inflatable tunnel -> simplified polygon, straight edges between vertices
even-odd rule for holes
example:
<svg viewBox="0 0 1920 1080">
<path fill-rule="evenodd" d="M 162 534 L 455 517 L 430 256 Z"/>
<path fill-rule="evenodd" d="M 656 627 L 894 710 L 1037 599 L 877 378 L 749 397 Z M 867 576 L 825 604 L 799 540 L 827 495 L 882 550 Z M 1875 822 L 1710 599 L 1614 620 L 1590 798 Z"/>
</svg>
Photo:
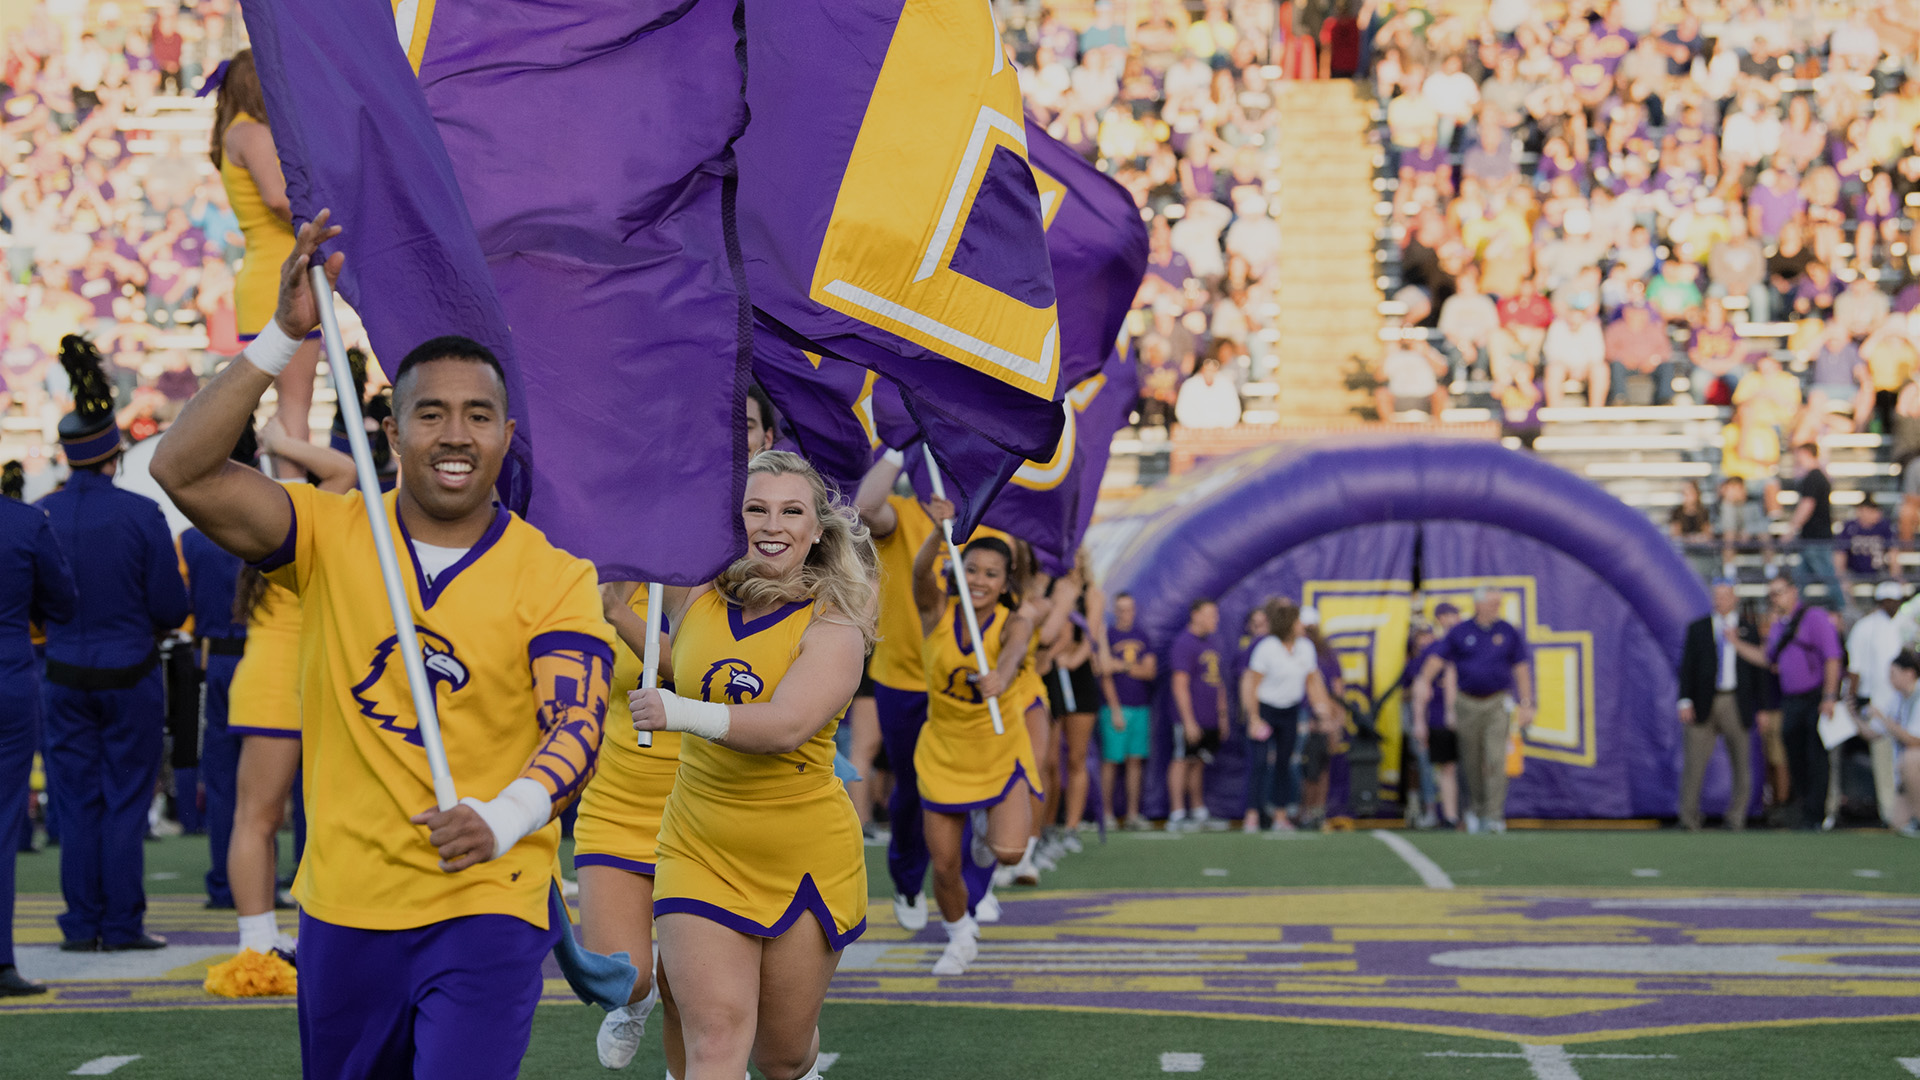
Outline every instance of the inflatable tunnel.
<svg viewBox="0 0 1920 1080">
<path fill-rule="evenodd" d="M 1325 639 L 1338 655 L 1349 702 L 1378 706 L 1382 795 L 1391 801 L 1400 770 L 1402 693 L 1389 692 L 1404 676 L 1410 621 L 1447 601 L 1471 615 L 1473 590 L 1484 585 L 1501 593 L 1506 618 L 1525 633 L 1533 652 L 1539 714 L 1523 739 L 1525 770 L 1510 786 L 1508 814 L 1516 818 L 1612 818 L 1670 816 L 1675 812 L 1680 755 L 1675 674 L 1686 626 L 1710 607 L 1704 585 L 1659 529 L 1645 517 L 1585 480 L 1532 456 L 1493 443 L 1452 439 L 1366 440 L 1273 445 L 1208 463 L 1153 490 L 1094 528 L 1088 539 L 1107 595 L 1132 593 L 1147 637 L 1162 651 L 1185 625 L 1193 599 L 1219 600 L 1223 656 L 1242 653 L 1245 616 L 1271 595 L 1288 595 L 1320 609 Z M 1235 739 L 1209 779 L 1208 804 L 1217 817 L 1241 814 L 1244 764 Z M 1163 708 L 1149 779 L 1148 812 L 1164 809 L 1164 761 L 1171 741 Z M 1709 775 L 1706 805 L 1723 803 L 1727 786 L 1724 760 Z M 1330 812 L 1344 811 L 1345 764 L 1336 758 Z"/>
</svg>

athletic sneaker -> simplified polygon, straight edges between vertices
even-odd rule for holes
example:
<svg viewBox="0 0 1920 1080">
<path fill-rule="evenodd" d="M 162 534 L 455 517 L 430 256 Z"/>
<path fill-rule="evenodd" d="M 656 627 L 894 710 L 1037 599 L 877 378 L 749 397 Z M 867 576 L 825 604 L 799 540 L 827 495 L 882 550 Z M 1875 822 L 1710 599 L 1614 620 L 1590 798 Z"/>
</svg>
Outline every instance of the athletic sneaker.
<svg viewBox="0 0 1920 1080">
<path fill-rule="evenodd" d="M 891 838 L 891 830 L 885 826 L 874 823 L 869 823 L 863 826 L 863 840 L 864 846 L 872 847 L 889 845 Z"/>
<path fill-rule="evenodd" d="M 1011 883 L 1024 886 L 1038 886 L 1040 873 L 1036 858 L 1030 854 L 1012 868 Z"/>
<path fill-rule="evenodd" d="M 992 887 L 997 888 L 1005 888 L 1014 884 L 1018 867 L 1002 864 L 995 869 L 992 876 Z M 1037 884 L 1037 879 L 1032 883 Z"/>
<path fill-rule="evenodd" d="M 893 899 L 893 910 L 897 923 L 904 929 L 915 932 L 925 928 L 928 922 L 928 908 L 925 894 L 921 893 L 909 901 L 903 894 L 895 893 Z"/>
<path fill-rule="evenodd" d="M 1144 832 L 1152 830 L 1152 823 L 1142 815 L 1137 814 L 1127 819 L 1124 827 L 1126 831 L 1135 832 Z"/>
<path fill-rule="evenodd" d="M 1276 814 L 1273 821 L 1270 831 L 1274 833 L 1291 833 L 1297 831 L 1294 823 L 1284 814 Z"/>
<path fill-rule="evenodd" d="M 597 1035 L 596 1046 L 600 1063 L 608 1069 L 623 1069 L 631 1062 L 644 1036 L 646 1021 L 659 999 L 657 983 L 643 1000 L 610 1011 L 603 1020 Z"/>
<path fill-rule="evenodd" d="M 1170 811 L 1166 824 L 1166 832 L 1184 832 L 1187 817 L 1187 813 L 1183 808 Z"/>
<path fill-rule="evenodd" d="M 1504 819 L 1494 819 L 1483 823 L 1482 831 L 1497 835 L 1504 835 L 1508 829 Z"/>
<path fill-rule="evenodd" d="M 1189 811 L 1188 820 L 1192 829 L 1196 831 L 1207 827 L 1210 820 L 1210 813 L 1204 805 Z"/>
<path fill-rule="evenodd" d="M 1897 831 L 1900 836 L 1912 839 L 1920 839 L 1920 821 L 1910 821 L 1905 825 L 1900 827 Z"/>
<path fill-rule="evenodd" d="M 973 915 L 976 923 L 985 924 L 990 924 L 999 922 L 1003 914 L 1001 904 L 990 888 L 973 908 Z"/>
<path fill-rule="evenodd" d="M 962 934 L 950 938 L 941 956 L 933 966 L 932 973 L 941 976 L 959 975 L 964 973 L 978 956 L 978 945 L 977 938 L 971 935 Z"/>
<path fill-rule="evenodd" d="M 1033 866 L 1042 871 L 1051 872 L 1058 869 L 1057 861 L 1044 847 L 1033 852 L 1027 861 Z"/>
<path fill-rule="evenodd" d="M 1469 834 L 1478 834 L 1482 832 L 1481 821 L 1478 815 L 1471 811 L 1465 811 L 1464 816 L 1466 829 L 1464 830 Z"/>
<path fill-rule="evenodd" d="M 1121 826 L 1119 821 L 1113 814 L 1107 814 L 1103 819 L 1103 828 L 1110 832 L 1119 830 Z"/>
<path fill-rule="evenodd" d="M 1079 829 L 1071 829 L 1063 832 L 1059 841 L 1059 845 L 1064 852 L 1072 854 L 1083 853 L 1084 847 L 1079 835 Z"/>
</svg>

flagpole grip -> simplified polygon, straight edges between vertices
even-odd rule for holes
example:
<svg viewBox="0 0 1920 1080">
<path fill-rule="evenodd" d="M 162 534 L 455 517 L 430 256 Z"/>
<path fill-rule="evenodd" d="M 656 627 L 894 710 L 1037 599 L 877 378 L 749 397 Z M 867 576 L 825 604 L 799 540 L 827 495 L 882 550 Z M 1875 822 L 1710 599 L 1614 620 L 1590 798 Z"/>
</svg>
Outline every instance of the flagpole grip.
<svg viewBox="0 0 1920 1080">
<path fill-rule="evenodd" d="M 959 582 L 957 589 L 979 672 L 983 676 L 990 673 L 976 611 L 969 591 L 964 582 L 965 570 L 961 554 L 954 540 L 952 519 L 946 518 L 941 522 L 950 561 Z M 946 496 L 943 479 L 929 445 L 922 443 L 934 496 L 945 501 Z M 987 697 L 987 704 L 994 733 L 1001 736 L 1006 732 L 997 697 Z"/>
<path fill-rule="evenodd" d="M 655 689 L 658 685 L 658 668 L 660 656 L 659 638 L 662 624 L 662 608 L 664 604 L 664 586 L 656 581 L 647 585 L 647 596 L 646 637 L 643 655 L 643 667 L 641 681 L 641 689 Z M 637 735 L 638 747 L 649 748 L 653 745 L 653 734 L 649 731 L 638 731 Z"/>
<path fill-rule="evenodd" d="M 384 500 L 372 456 L 359 399 L 337 321 L 332 290 L 323 266 L 317 263 L 310 268 L 312 289 L 320 318 L 329 373 L 343 419 L 389 605 L 435 793 L 437 807 L 445 813 L 460 802 L 449 768 L 438 720 L 432 685 L 428 680 L 404 579 L 401 575 Z"/>
</svg>

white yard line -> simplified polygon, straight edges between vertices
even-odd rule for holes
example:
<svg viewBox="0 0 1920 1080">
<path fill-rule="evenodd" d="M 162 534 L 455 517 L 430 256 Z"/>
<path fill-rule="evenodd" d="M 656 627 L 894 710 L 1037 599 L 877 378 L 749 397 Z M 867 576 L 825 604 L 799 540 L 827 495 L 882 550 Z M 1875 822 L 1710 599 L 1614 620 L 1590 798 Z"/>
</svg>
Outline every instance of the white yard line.
<svg viewBox="0 0 1920 1080">
<path fill-rule="evenodd" d="M 1392 832 L 1376 830 L 1371 834 L 1387 846 L 1406 863 L 1419 877 L 1425 886 L 1432 889 L 1454 889 L 1454 882 L 1441 867 L 1404 837 Z"/>
<path fill-rule="evenodd" d="M 1674 1059 L 1676 1055 L 1605 1054 L 1569 1053 L 1563 1045 L 1543 1045 L 1521 1044 L 1519 1053 L 1445 1051 L 1426 1053 L 1428 1057 L 1474 1058 L 1521 1060 L 1527 1061 L 1533 1080 L 1582 1080 L 1573 1063 L 1575 1059 L 1630 1060 Z M 1915 1075 L 1920 1077 L 1920 1068 L 1915 1068 Z M 1920 1066 L 1920 1059 L 1913 1059 L 1916 1066 Z"/>
<path fill-rule="evenodd" d="M 1915 1077 L 1920 1077 L 1920 1057 L 1911 1057 L 1909 1058 L 1897 1058 L 1895 1061 Z"/>
<path fill-rule="evenodd" d="M 115 1055 L 98 1057 L 82 1064 L 70 1072 L 69 1075 L 82 1076 L 100 1076 L 110 1074 L 127 1064 L 140 1059 L 142 1055 Z"/>
<path fill-rule="evenodd" d="M 1165 1073 L 1200 1073 L 1204 1066 L 1204 1055 L 1199 1053 L 1179 1052 L 1167 1052 L 1160 1055 L 1161 1071 Z"/>
<path fill-rule="evenodd" d="M 817 1056 L 815 1068 L 820 1073 L 824 1074 L 838 1061 L 841 1055 L 839 1053 L 821 1052 Z"/>
</svg>

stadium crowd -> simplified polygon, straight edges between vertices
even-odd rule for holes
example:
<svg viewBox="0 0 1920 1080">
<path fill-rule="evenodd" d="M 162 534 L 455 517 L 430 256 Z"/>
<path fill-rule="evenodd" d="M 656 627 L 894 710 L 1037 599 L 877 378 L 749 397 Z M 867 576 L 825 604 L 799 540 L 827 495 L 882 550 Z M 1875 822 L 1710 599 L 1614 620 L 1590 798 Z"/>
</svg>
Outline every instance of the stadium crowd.
<svg viewBox="0 0 1920 1080">
<path fill-rule="evenodd" d="M 0 42 L 0 247 L 4 247 L 7 273 L 0 285 L 0 409 L 12 434 L 30 436 L 22 458 L 29 495 L 43 494 L 56 483 L 52 429 L 71 399 L 65 376 L 56 360 L 61 336 L 79 330 L 92 336 L 109 358 L 122 427 L 136 440 L 155 433 L 197 388 L 211 358 L 237 353 L 232 300 L 233 272 L 244 251 L 237 221 L 206 153 L 208 122 L 202 113 L 183 108 L 209 72 L 245 42 L 232 0 L 209 0 L 176 8 L 110 0 L 40 3 Z"/>
</svg>

